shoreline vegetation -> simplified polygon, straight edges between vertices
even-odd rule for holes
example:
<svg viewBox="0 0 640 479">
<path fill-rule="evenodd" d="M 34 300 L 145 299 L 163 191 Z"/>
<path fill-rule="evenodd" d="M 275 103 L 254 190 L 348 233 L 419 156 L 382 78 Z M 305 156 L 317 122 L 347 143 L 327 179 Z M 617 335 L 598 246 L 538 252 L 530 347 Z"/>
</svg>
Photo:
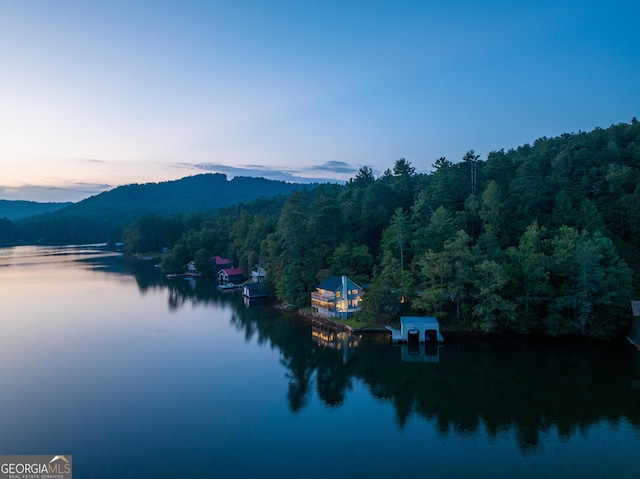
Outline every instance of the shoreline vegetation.
<svg viewBox="0 0 640 479">
<path fill-rule="evenodd" d="M 363 336 L 385 336 L 391 343 L 391 333 L 384 327 L 388 325 L 398 328 L 399 324 L 389 322 L 387 318 L 383 316 L 376 318 L 371 322 L 349 321 L 344 321 L 327 317 L 315 315 L 307 308 L 300 309 L 293 311 L 289 310 L 281 303 L 276 301 L 270 306 L 279 311 L 289 315 L 294 319 L 310 324 L 314 322 L 319 322 L 336 331 L 344 331 L 354 335 Z M 493 337 L 508 334 L 512 337 L 527 336 L 533 336 L 533 334 L 513 331 L 493 331 L 487 332 L 467 324 L 446 322 L 440 324 L 440 330 L 444 335 L 444 344 L 447 343 L 447 333 L 460 337 L 474 336 Z M 536 336 L 547 340 L 554 337 L 561 341 L 571 337 L 580 338 L 574 334 L 552 335 L 539 332 Z M 615 341 L 623 345 L 627 345 L 640 352 L 640 346 L 630 342 L 627 338 L 615 338 Z M 609 343 L 610 340 L 603 340 Z"/>
<path fill-rule="evenodd" d="M 427 173 L 419 173 L 411 162 L 401 157 L 380 175 L 364 165 L 347 184 L 296 185 L 291 192 L 218 208 L 214 203 L 198 212 L 178 212 L 140 214 L 124 223 L 111 222 L 110 244 L 121 243 L 126 257 L 162 251 L 162 273 L 183 273 L 190 260 L 204 277 L 213 273 L 209 258 L 219 254 L 247 273 L 259 265 L 267 271 L 265 286 L 274 299 L 299 309 L 308 306 L 311 292 L 329 275 L 345 276 L 366 289 L 354 326 L 385 317 L 392 324 L 402 316 L 435 316 L 443 327 L 495 332 L 542 333 L 554 336 L 575 335 L 601 339 L 623 339 L 632 325 L 631 301 L 640 295 L 640 125 L 634 117 L 629 123 L 537 140 L 514 149 L 489 152 L 485 159 L 471 149 L 458 162 L 438 157 Z M 15 224 L 6 219 L 0 222 L 0 242 L 35 234 L 47 241 L 74 240 L 79 233 L 84 239 L 102 213 L 86 205 L 80 211 L 91 211 L 92 217 L 64 216 L 64 209 L 37 219 Z M 186 191 L 178 204 L 187 204 L 195 192 Z M 189 185 L 205 185 L 204 178 L 190 180 Z M 137 208 L 128 196 L 128 212 Z M 110 219 L 118 209 L 110 205 Z M 175 195 L 180 182 L 171 184 Z"/>
<path fill-rule="evenodd" d="M 206 269 L 206 258 L 222 253 L 247 272 L 259 264 L 268 265 L 267 282 L 274 299 L 301 309 L 308 305 L 310 292 L 328 275 L 344 275 L 366 287 L 361 311 L 354 321 L 369 322 L 371 317 L 386 316 L 392 324 L 404 315 L 435 316 L 445 328 L 487 332 L 545 333 L 555 336 L 571 334 L 602 339 L 624 338 L 633 322 L 629 303 L 639 292 L 640 196 L 640 124 L 634 119 L 631 123 L 540 140 L 513 150 L 493 152 L 484 161 L 471 149 L 459 163 L 437 158 L 432 174 L 417 173 L 413 164 L 402 158 L 380 176 L 365 166 L 345 185 L 320 185 L 310 190 L 294 191 L 278 204 L 247 205 L 221 211 L 181 237 L 162 264 L 164 270 L 180 269 L 191 259 Z"/>
<path fill-rule="evenodd" d="M 430 174 L 418 173 L 411 163 L 402 157 L 380 176 L 365 166 L 345 185 L 319 185 L 270 201 L 234 206 L 202 218 L 201 222 L 170 245 L 161 265 L 164 272 L 178 272 L 191 260 L 199 271 L 208 269 L 208 258 L 218 254 L 232 259 L 234 265 L 250 272 L 258 263 L 267 269 L 266 286 L 275 299 L 298 309 L 308 307 L 311 292 L 328 275 L 345 275 L 358 284 L 366 285 L 360 312 L 348 324 L 353 328 L 376 323 L 376 318 L 386 318 L 392 326 L 402 316 L 435 316 L 444 329 L 489 332 L 542 333 L 554 336 L 575 335 L 601 339 L 620 339 L 629 333 L 633 319 L 629 302 L 639 295 L 640 260 L 640 125 L 634 118 L 630 123 L 539 140 L 512 150 L 491 152 L 484 161 L 472 149 L 457 163 L 438 157 Z M 149 225 L 139 222 L 126 232 L 123 240 L 137 251 L 150 236 Z M 155 219 L 156 234 L 161 238 L 162 220 Z"/>
</svg>

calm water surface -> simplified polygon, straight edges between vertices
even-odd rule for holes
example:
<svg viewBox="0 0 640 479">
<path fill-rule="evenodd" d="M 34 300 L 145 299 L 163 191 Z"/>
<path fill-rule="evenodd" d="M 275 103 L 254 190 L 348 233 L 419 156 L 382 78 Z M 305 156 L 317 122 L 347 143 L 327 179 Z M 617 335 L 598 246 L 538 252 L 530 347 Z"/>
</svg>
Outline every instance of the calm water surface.
<svg viewBox="0 0 640 479">
<path fill-rule="evenodd" d="M 72 454 L 76 478 L 376 477 L 601 478 L 640 478 L 640 355 L 621 344 L 511 337 L 493 338 L 448 334 L 441 349 L 409 351 L 379 338 L 342 338 L 261 305 L 246 306 L 239 294 L 221 293 L 208 281 L 165 280 L 151 264 L 132 269 L 122 264 L 121 257 L 90 247 L 21 247 L 0 249 L 0 454 Z"/>
</svg>

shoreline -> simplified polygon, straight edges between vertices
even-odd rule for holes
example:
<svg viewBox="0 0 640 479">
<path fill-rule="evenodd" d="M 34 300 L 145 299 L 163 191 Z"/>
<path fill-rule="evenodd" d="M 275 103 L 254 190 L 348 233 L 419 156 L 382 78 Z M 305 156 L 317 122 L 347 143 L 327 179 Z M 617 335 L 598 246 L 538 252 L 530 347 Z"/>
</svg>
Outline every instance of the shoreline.
<svg viewBox="0 0 640 479">
<path fill-rule="evenodd" d="M 630 343 L 627 338 L 622 338 L 615 340 L 606 340 L 584 337 L 577 335 L 567 334 L 555 336 L 539 332 L 530 332 L 526 333 L 514 331 L 499 331 L 487 332 L 469 327 L 457 327 L 450 325 L 441 326 L 440 332 L 445 334 L 449 333 L 453 336 L 482 336 L 488 339 L 503 336 L 509 336 L 527 338 L 539 338 L 547 340 L 572 341 L 581 341 L 581 340 L 601 342 L 610 344 L 617 343 L 626 345 L 635 351 L 640 351 L 640 347 Z M 309 324 L 316 322 L 324 325 L 339 331 L 343 331 L 361 336 L 368 335 L 374 336 L 379 335 L 388 336 L 391 341 L 391 333 L 387 328 L 370 327 L 354 328 L 348 325 L 337 322 L 330 318 L 321 316 L 317 316 L 299 309 L 294 311 L 286 309 L 286 305 L 280 302 L 276 302 L 271 306 L 281 312 L 286 313 Z"/>
</svg>

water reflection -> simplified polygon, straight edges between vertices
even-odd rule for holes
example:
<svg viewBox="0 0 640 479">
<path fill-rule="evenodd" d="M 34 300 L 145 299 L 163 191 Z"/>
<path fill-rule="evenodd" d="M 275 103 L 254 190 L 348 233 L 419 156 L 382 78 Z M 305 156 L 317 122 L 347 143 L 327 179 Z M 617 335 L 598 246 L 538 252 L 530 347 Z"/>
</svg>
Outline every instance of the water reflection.
<svg viewBox="0 0 640 479">
<path fill-rule="evenodd" d="M 403 362 L 412 362 L 435 363 L 439 362 L 440 354 L 440 350 L 443 346 L 443 344 L 439 344 L 434 341 L 421 343 L 414 342 L 408 343 L 401 343 L 394 346 L 401 351 L 401 358 Z"/>
<path fill-rule="evenodd" d="M 108 262 L 108 258 L 121 258 L 120 254 L 106 249 L 106 245 L 80 245 L 78 246 L 31 246 L 9 247 L 0 248 L 0 267 L 22 267 L 31 265 L 54 264 L 60 264 L 66 262 L 86 261 L 89 262 L 93 260 L 99 261 L 99 265 Z"/>
<path fill-rule="evenodd" d="M 336 344 L 344 344 L 339 336 L 313 330 L 313 326 L 261 312 L 239 309 L 234 315 L 233 323 L 249 337 L 257 336 L 280 349 L 282 363 L 289 379 L 288 397 L 291 410 L 296 412 L 305 407 L 314 381 L 319 397 L 329 406 L 341 405 L 355 378 L 366 383 L 373 395 L 394 405 L 398 422 L 402 427 L 413 414 L 434 421 L 443 435 L 452 430 L 460 432 L 476 432 L 485 427 L 491 438 L 506 430 L 515 429 L 522 449 L 537 448 L 542 435 L 554 427 L 565 439 L 604 419 L 615 422 L 625 419 L 640 427 L 640 391 L 632 387 L 640 377 L 636 354 L 624 345 L 569 339 L 510 336 L 490 337 L 448 333 L 444 347 L 419 351 L 420 363 L 409 352 L 398 354 L 398 348 L 383 337 L 365 337 L 358 341 L 357 355 L 349 355 L 347 360 Z M 420 364 L 437 360 L 439 364 Z"/>
<path fill-rule="evenodd" d="M 103 274 L 134 276 L 141 295 L 151 290 L 166 291 L 168 308 L 172 311 L 203 302 L 231 308 L 230 323 L 246 340 L 277 349 L 288 381 L 286 395 L 290 411 L 297 415 L 308 406 L 314 392 L 327 407 L 341 406 L 356 382 L 365 384 L 374 397 L 393 405 L 398 424 L 404 428 L 411 417 L 421 417 L 434 424 L 444 437 L 451 431 L 474 434 L 484 431 L 493 439 L 505 431 L 514 431 L 521 450 L 530 451 L 538 449 L 544 436 L 554 429 L 563 438 L 570 438 L 605 421 L 614 425 L 625 420 L 640 431 L 640 355 L 621 344 L 544 337 L 482 336 L 447 333 L 444 345 L 433 350 L 420 345 L 417 350 L 392 345 L 386 336 L 350 337 L 306 321 L 291 313 L 283 313 L 270 306 L 246 307 L 240 293 L 222 294 L 216 289 L 214 280 L 166 280 L 153 264 L 126 265 L 118 255 L 92 249 L 78 250 L 46 249 L 29 260 L 30 250 L 14 251 L 0 250 L 0 262 L 11 268 L 35 261 L 48 262 L 51 257 L 85 261 L 87 267 Z"/>
<path fill-rule="evenodd" d="M 231 323 L 249 339 L 278 348 L 289 382 L 287 394 L 290 410 L 296 414 L 307 405 L 314 386 L 320 399 L 328 406 L 341 406 L 355 379 L 363 381 L 373 395 L 394 405 L 398 422 L 403 427 L 413 414 L 434 421 L 443 435 L 451 431 L 474 433 L 486 428 L 492 438 L 502 431 L 515 429 L 520 447 L 525 450 L 538 448 L 541 437 L 555 427 L 562 438 L 567 438 L 604 419 L 615 423 L 623 419 L 640 428 L 640 389 L 633 386 L 640 383 L 640 356 L 623 345 L 574 339 L 514 336 L 476 336 L 448 333 L 443 346 L 419 344 L 417 350 L 391 344 L 386 336 L 354 337 L 317 323 L 311 324 L 290 313 L 282 313 L 269 307 L 246 308 L 240 294 L 222 295 L 213 285 L 198 278 L 194 283 L 179 280 L 163 284 L 169 291 L 169 307 L 176 309 L 189 302 L 213 301 L 234 306 Z"/>
<path fill-rule="evenodd" d="M 322 348 L 334 350 L 342 354 L 342 358 L 343 364 L 347 364 L 356 354 L 361 340 L 361 336 L 349 333 L 348 331 L 340 330 L 322 321 L 313 319 L 312 322 L 312 340 Z"/>
</svg>

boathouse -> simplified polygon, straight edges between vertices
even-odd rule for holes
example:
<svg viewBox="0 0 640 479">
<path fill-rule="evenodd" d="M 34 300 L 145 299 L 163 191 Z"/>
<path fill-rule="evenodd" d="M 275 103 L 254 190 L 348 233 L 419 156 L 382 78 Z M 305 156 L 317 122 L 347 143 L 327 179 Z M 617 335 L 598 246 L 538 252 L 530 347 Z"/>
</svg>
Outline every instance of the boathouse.
<svg viewBox="0 0 640 479">
<path fill-rule="evenodd" d="M 265 298 L 269 296 L 268 292 L 264 286 L 261 282 L 251 282 L 243 284 L 243 296 L 248 299 Z"/>
<path fill-rule="evenodd" d="M 242 268 L 227 268 L 219 271 L 218 276 L 218 281 L 220 286 L 233 285 L 241 285 L 245 280 Z"/>
<path fill-rule="evenodd" d="M 439 323 L 436 317 L 416 316 L 403 316 L 400 321 L 402 329 L 398 330 L 389 326 L 385 327 L 392 333 L 392 341 L 398 343 L 423 343 L 428 342 L 443 343 L 443 338 L 439 329 Z"/>
</svg>

